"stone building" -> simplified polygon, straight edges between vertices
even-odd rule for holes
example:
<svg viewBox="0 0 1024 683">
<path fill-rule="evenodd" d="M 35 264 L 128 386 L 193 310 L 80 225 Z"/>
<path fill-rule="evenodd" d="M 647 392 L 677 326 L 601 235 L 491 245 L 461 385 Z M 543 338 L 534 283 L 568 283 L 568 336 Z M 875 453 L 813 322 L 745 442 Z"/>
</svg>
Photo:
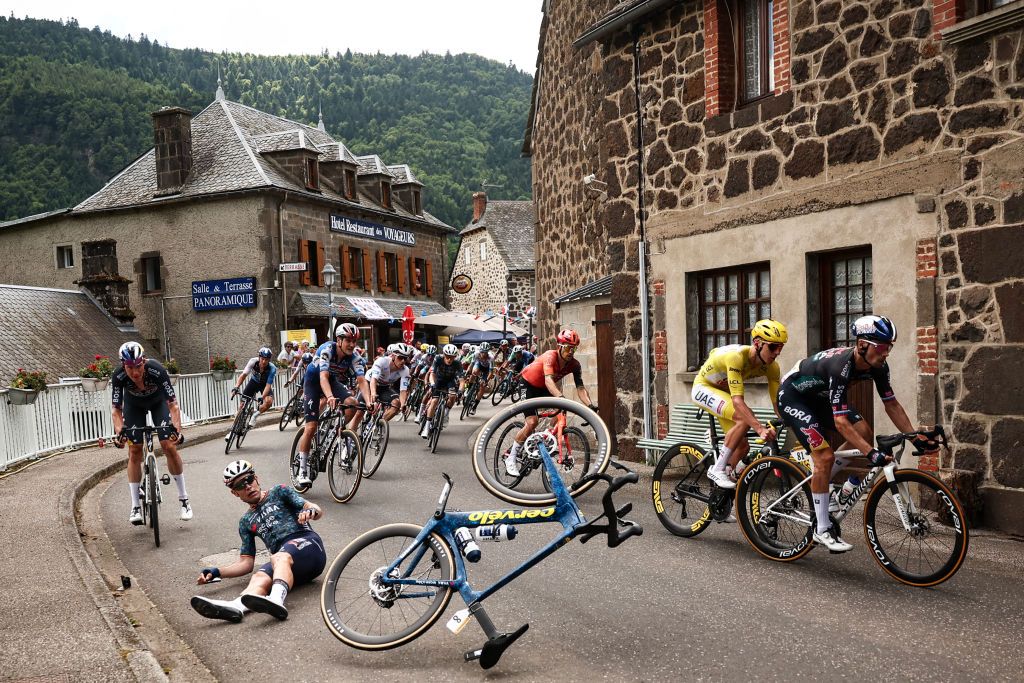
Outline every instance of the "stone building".
<svg viewBox="0 0 1024 683">
<path fill-rule="evenodd" d="M 527 309 L 534 305 L 534 214 L 532 201 L 489 200 L 485 192 L 476 192 L 473 196 L 473 217 L 462 230 L 460 247 L 453 266 L 453 275 L 467 275 L 472 280 L 472 290 L 462 294 L 454 291 L 450 293 L 452 309 L 477 314 L 500 311 L 503 306 L 509 306 L 509 317 L 522 317 Z"/>
<path fill-rule="evenodd" d="M 813 351 L 847 343 L 849 318 L 871 311 L 893 317 L 901 338 L 890 358 L 897 395 L 917 424 L 945 423 L 952 446 L 937 462 L 922 458 L 921 468 L 938 469 L 972 500 L 980 487 L 986 522 L 1024 532 L 1024 461 L 1017 452 L 1024 441 L 1024 392 L 1011 369 L 1024 364 L 1024 59 L 1024 1 L 987 0 L 824 0 L 634 0 L 594 2 L 545 2 L 538 68 L 524 151 L 532 156 L 533 194 L 537 215 L 537 295 L 542 333 L 549 336 L 557 320 L 552 301 L 583 283 L 610 275 L 615 347 L 616 425 L 624 457 L 644 457 L 632 447 L 645 429 L 643 401 L 649 391 L 656 419 L 647 428 L 664 433 L 669 405 L 687 401 L 694 370 L 711 346 L 747 339 L 751 322 L 767 314 L 788 324 L 792 335 L 781 361 L 787 368 Z M 892 429 L 876 399 L 861 386 L 852 402 L 869 415 L 879 433 Z M 640 306 L 641 268 L 650 298 Z M 643 356 L 650 358 L 651 374 L 645 378 Z M 651 323 L 645 351 L 643 319 Z"/>
<path fill-rule="evenodd" d="M 181 108 L 165 108 L 153 114 L 155 144 L 96 193 L 75 207 L 0 224 L 0 283 L 66 288 L 77 284 L 91 292 L 117 319 L 134 322 L 155 355 L 175 356 L 186 373 L 206 370 L 208 354 L 247 359 L 263 344 L 279 349 L 281 331 L 313 329 L 319 342 L 327 337 L 329 297 L 337 319 L 362 325 L 368 346 L 399 340 L 402 313 L 410 304 L 418 315 L 446 311 L 446 239 L 455 230 L 423 210 L 423 185 L 407 165 L 387 165 L 376 155 L 357 157 L 325 131 L 322 119 L 317 127 L 297 123 L 225 99 L 219 88 L 216 100 L 196 116 Z M 328 263 L 337 271 L 336 282 L 328 292 L 322 271 Z M 305 263 L 305 272 L 279 272 L 280 263 Z M 94 256 L 105 264 L 101 269 L 82 270 Z"/>
</svg>

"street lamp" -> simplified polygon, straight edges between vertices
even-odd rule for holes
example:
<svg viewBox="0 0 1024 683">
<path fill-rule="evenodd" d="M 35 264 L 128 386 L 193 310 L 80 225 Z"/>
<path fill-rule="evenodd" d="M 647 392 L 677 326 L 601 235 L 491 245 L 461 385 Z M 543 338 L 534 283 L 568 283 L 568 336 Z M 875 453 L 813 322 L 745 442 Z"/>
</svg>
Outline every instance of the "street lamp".
<svg viewBox="0 0 1024 683">
<path fill-rule="evenodd" d="M 333 302 L 332 293 L 332 288 L 335 282 L 337 271 L 328 261 L 325 265 L 322 271 L 323 279 L 328 291 L 329 324 L 328 325 L 328 341 L 333 340 L 334 320 Z"/>
</svg>

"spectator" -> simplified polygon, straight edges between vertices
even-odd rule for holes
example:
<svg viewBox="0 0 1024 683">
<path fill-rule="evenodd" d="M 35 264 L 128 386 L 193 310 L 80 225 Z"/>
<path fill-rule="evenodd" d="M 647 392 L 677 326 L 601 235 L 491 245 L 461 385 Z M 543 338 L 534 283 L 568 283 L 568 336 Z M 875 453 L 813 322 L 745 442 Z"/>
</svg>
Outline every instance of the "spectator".
<svg viewBox="0 0 1024 683">
<path fill-rule="evenodd" d="M 281 351 L 277 357 L 277 361 L 291 364 L 295 356 L 294 345 L 292 341 L 286 341 Z"/>
</svg>

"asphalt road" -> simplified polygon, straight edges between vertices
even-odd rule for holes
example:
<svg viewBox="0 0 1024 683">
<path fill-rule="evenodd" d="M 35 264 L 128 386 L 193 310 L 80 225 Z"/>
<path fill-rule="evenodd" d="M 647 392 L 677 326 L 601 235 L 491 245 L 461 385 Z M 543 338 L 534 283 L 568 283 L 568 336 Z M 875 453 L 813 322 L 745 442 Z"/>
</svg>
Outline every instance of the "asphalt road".
<svg viewBox="0 0 1024 683">
<path fill-rule="evenodd" d="M 225 456 L 221 440 L 183 450 L 196 519 L 178 522 L 173 498 L 163 506 L 162 548 L 155 548 L 148 530 L 127 525 L 127 492 L 122 471 L 100 498 L 102 523 L 121 560 L 167 621 L 220 680 L 381 680 L 542 680 L 579 681 L 792 679 L 1019 680 L 1023 669 L 1024 543 L 983 533 L 973 535 L 968 559 L 957 576 L 936 589 L 915 589 L 896 583 L 877 568 L 851 518 L 846 536 L 856 549 L 840 557 L 817 549 L 798 563 L 783 565 L 763 560 L 751 550 L 735 525 L 715 525 L 695 540 L 674 537 L 661 527 L 648 500 L 649 477 L 619 493 L 615 501 L 634 501 L 632 517 L 643 525 L 646 533 L 613 550 L 600 541 L 568 545 L 486 601 L 487 610 L 500 629 L 510 631 L 529 621 L 530 629 L 489 672 L 462 660 L 463 652 L 480 646 L 486 638 L 475 623 L 454 637 L 443 624 L 463 603 L 456 595 L 442 619 L 425 636 L 402 648 L 379 653 L 358 652 L 337 641 L 325 627 L 319 611 L 319 583 L 298 589 L 289 596 L 290 619 L 281 623 L 266 615 L 249 614 L 240 625 L 206 620 L 190 609 L 189 599 L 194 593 L 231 600 L 246 585 L 244 577 L 198 588 L 194 582 L 201 566 L 226 563 L 238 556 L 237 520 L 246 509 L 222 486 L 220 470 L 237 455 Z M 489 509 L 508 507 L 485 493 L 473 473 L 466 440 L 494 410 L 489 408 L 463 424 L 454 416 L 436 455 L 429 454 L 412 425 L 395 422 L 384 463 L 373 479 L 363 481 L 354 500 L 345 506 L 332 502 L 325 478 L 318 479 L 307 497 L 325 508 L 325 518 L 313 525 L 326 542 L 329 563 L 351 539 L 376 526 L 394 522 L 425 523 L 435 506 L 444 470 L 455 479 L 450 508 Z M 484 587 L 547 542 L 558 526 L 523 526 L 515 542 L 482 545 L 483 560 L 469 569 L 474 587 Z M 255 463 L 264 485 L 287 482 L 287 455 L 294 433 L 271 426 L 252 431 L 239 455 Z M 599 496 L 595 489 L 580 501 L 585 512 L 596 510 Z"/>
</svg>

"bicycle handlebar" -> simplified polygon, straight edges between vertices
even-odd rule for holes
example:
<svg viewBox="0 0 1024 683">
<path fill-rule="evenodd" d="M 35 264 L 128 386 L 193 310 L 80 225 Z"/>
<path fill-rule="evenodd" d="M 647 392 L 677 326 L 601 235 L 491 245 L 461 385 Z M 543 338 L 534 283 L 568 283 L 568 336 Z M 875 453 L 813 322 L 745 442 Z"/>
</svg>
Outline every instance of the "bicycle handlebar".
<svg viewBox="0 0 1024 683">
<path fill-rule="evenodd" d="M 919 436 L 925 436 L 926 443 L 932 443 L 946 448 L 948 444 L 943 425 L 935 425 L 932 430 L 924 430 L 880 436 L 876 437 L 879 450 L 888 455 L 893 455 L 893 450 L 898 446 L 904 445 L 900 451 L 901 455 L 905 447 L 905 442 L 915 439 Z M 924 449 L 920 443 L 915 442 L 914 456 L 920 456 L 928 452 Z"/>
<path fill-rule="evenodd" d="M 575 490 L 587 482 L 599 479 L 608 482 L 608 487 L 602 497 L 603 514 L 593 520 L 574 529 L 573 536 L 580 536 L 581 543 L 585 543 L 597 535 L 604 533 L 608 535 L 608 547 L 615 548 L 630 537 L 642 535 L 644 529 L 638 524 L 623 517 L 632 510 L 632 502 L 616 509 L 613 499 L 614 492 L 626 485 L 638 481 L 638 473 L 612 460 L 610 464 L 618 469 L 624 470 L 628 473 L 615 478 L 605 473 L 592 473 L 584 476 L 571 488 Z M 603 524 L 595 523 L 602 518 L 607 518 L 607 522 Z"/>
</svg>

